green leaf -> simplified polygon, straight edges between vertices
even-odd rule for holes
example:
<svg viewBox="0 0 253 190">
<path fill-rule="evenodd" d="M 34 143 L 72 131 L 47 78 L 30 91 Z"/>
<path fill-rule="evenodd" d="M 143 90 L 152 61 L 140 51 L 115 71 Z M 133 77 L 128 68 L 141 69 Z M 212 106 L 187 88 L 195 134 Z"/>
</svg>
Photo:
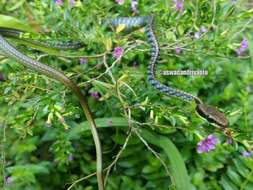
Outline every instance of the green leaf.
<svg viewBox="0 0 253 190">
<path fill-rule="evenodd" d="M 96 122 L 97 127 L 101 128 L 112 127 L 126 127 L 128 126 L 128 122 L 127 119 L 120 117 L 113 117 L 111 118 L 101 118 L 95 119 L 95 124 Z M 89 125 L 87 121 L 85 121 L 72 128 L 68 135 L 68 139 L 76 139 L 79 134 L 85 131 L 86 131 L 90 130 Z"/>
<path fill-rule="evenodd" d="M 48 168 L 46 166 L 50 163 L 46 162 L 42 162 L 38 165 L 39 164 L 33 164 L 19 165 L 13 166 L 6 169 L 10 172 L 21 172 L 25 170 L 29 171 L 30 173 L 37 174 L 48 174 L 49 172 Z"/>
<path fill-rule="evenodd" d="M 5 15 L 0 14 L 0 27 L 14 29 L 30 32 L 34 32 L 32 28 L 27 25 L 23 23 L 17 19 L 13 17 Z"/>
<path fill-rule="evenodd" d="M 147 130 L 142 129 L 142 133 L 141 134 L 145 139 L 146 141 L 163 149 L 168 157 L 170 161 L 170 166 L 173 179 L 171 179 L 174 183 L 176 187 L 176 189 L 181 190 L 188 190 L 192 189 L 192 186 L 190 182 L 190 179 L 187 172 L 183 159 L 175 145 L 167 137 L 161 136 L 156 134 L 156 135 L 153 134 Z"/>
<path fill-rule="evenodd" d="M 238 188 L 234 185 L 233 184 L 227 177 L 223 176 L 222 175 L 220 183 L 223 187 L 225 190 L 238 190 Z"/>
<path fill-rule="evenodd" d="M 241 182 L 242 184 L 241 176 L 235 171 L 234 171 L 232 167 L 228 167 L 227 173 L 229 178 L 238 186 L 240 186 Z"/>
<path fill-rule="evenodd" d="M 19 2 L 15 3 L 16 4 L 7 10 L 9 11 L 13 11 L 19 8 L 23 5 L 26 0 L 20 0 L 22 1 L 17 1 Z"/>
</svg>

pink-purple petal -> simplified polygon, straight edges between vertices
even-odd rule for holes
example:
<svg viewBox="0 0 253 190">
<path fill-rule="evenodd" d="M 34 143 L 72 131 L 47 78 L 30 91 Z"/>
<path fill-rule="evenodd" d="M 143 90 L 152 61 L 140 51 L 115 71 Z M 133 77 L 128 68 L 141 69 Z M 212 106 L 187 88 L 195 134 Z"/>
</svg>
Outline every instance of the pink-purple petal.
<svg viewBox="0 0 253 190">
<path fill-rule="evenodd" d="M 55 3 L 60 6 L 63 5 L 63 1 L 61 0 L 55 0 Z"/>
<path fill-rule="evenodd" d="M 243 157 L 250 157 L 251 156 L 251 152 L 247 151 L 243 151 L 242 154 Z"/>
<path fill-rule="evenodd" d="M 208 135 L 206 138 L 198 142 L 197 147 L 197 152 L 199 153 L 210 152 L 210 151 L 215 149 L 216 145 L 218 142 L 217 136 L 216 138 L 214 135 Z"/>
<path fill-rule="evenodd" d="M 113 53 L 113 57 L 118 58 L 120 58 L 122 56 L 124 51 L 123 48 L 118 46 L 119 47 L 115 47 Z"/>
<path fill-rule="evenodd" d="M 91 92 L 91 96 L 95 99 L 98 100 L 100 98 L 100 94 L 97 92 Z"/>
<path fill-rule="evenodd" d="M 243 38 L 242 42 L 241 40 L 241 45 L 240 46 L 236 51 L 237 55 L 240 56 L 248 49 L 248 42 L 246 38 Z"/>
<path fill-rule="evenodd" d="M 138 1 L 136 0 L 132 0 L 131 3 L 131 8 L 134 13 L 138 13 L 137 4 L 138 6 Z"/>
<path fill-rule="evenodd" d="M 176 10 L 180 12 L 183 11 L 184 7 L 184 5 L 182 1 L 180 0 L 174 0 L 175 8 Z"/>
<path fill-rule="evenodd" d="M 124 0 L 115 0 L 116 3 L 120 5 L 123 5 L 124 4 Z"/>
</svg>

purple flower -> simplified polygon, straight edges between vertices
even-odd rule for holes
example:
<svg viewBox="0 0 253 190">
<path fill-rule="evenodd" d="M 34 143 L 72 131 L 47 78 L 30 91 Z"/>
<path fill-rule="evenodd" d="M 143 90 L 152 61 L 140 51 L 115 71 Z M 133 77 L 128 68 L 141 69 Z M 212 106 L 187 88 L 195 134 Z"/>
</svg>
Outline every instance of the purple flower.
<svg viewBox="0 0 253 190">
<path fill-rule="evenodd" d="M 227 144 L 231 145 L 233 142 L 232 138 L 227 138 L 226 143 Z"/>
<path fill-rule="evenodd" d="M 207 29 L 203 26 L 201 26 L 199 30 L 200 31 L 195 32 L 194 35 L 195 40 L 196 39 L 200 39 L 202 33 L 208 32 L 207 31 Z"/>
<path fill-rule="evenodd" d="M 73 154 L 70 154 L 68 157 L 68 161 L 72 162 L 74 159 Z"/>
<path fill-rule="evenodd" d="M 115 58 L 120 58 L 123 54 L 124 51 L 123 48 L 118 46 L 119 47 L 114 48 L 113 55 Z"/>
<path fill-rule="evenodd" d="M 124 4 L 124 0 L 115 0 L 116 3 L 120 5 L 123 5 Z"/>
<path fill-rule="evenodd" d="M 91 96 L 95 98 L 97 101 L 100 97 L 100 96 L 98 92 L 91 92 Z"/>
<path fill-rule="evenodd" d="M 180 0 L 173 0 L 175 5 L 175 9 L 180 12 L 181 11 L 183 11 L 184 7 L 184 5 L 182 1 Z"/>
<path fill-rule="evenodd" d="M 251 155 L 252 154 L 248 151 L 243 151 L 242 154 L 243 157 L 250 157 Z"/>
<path fill-rule="evenodd" d="M 55 3 L 60 6 L 64 4 L 63 3 L 62 0 L 55 0 Z"/>
<path fill-rule="evenodd" d="M 240 50 L 242 49 L 237 49 L 236 52 L 238 56 L 240 56 L 244 53 Z"/>
<path fill-rule="evenodd" d="M 6 178 L 6 185 L 11 185 L 13 182 L 13 178 L 10 176 Z"/>
<path fill-rule="evenodd" d="M 195 39 L 199 39 L 200 37 L 200 32 L 195 32 L 194 37 Z"/>
<path fill-rule="evenodd" d="M 75 4 L 75 0 L 69 0 L 69 4 L 72 8 Z"/>
<path fill-rule="evenodd" d="M 218 142 L 217 136 L 216 138 L 214 135 L 208 135 L 207 137 L 198 143 L 197 152 L 200 153 L 208 152 L 215 149 L 215 146 Z"/>
<path fill-rule="evenodd" d="M 86 64 L 87 63 L 87 59 L 83 57 L 81 57 L 80 56 L 79 61 L 81 65 L 83 64 Z"/>
<path fill-rule="evenodd" d="M 131 3 L 131 8 L 134 13 L 138 13 L 137 7 L 138 3 L 138 1 L 136 0 L 132 0 Z"/>
<path fill-rule="evenodd" d="M 182 48 L 180 46 L 176 46 L 175 49 L 176 54 L 180 54 L 182 52 Z"/>
<path fill-rule="evenodd" d="M 246 50 L 248 47 L 248 42 L 246 38 L 244 38 L 241 42 L 241 47 L 239 47 L 243 50 Z"/>
<path fill-rule="evenodd" d="M 236 50 L 237 55 L 239 56 L 243 54 L 248 48 L 248 42 L 246 38 L 244 38 L 241 42 L 240 48 Z"/>
<path fill-rule="evenodd" d="M 203 33 L 207 32 L 207 29 L 203 26 L 200 27 L 200 32 Z"/>
</svg>

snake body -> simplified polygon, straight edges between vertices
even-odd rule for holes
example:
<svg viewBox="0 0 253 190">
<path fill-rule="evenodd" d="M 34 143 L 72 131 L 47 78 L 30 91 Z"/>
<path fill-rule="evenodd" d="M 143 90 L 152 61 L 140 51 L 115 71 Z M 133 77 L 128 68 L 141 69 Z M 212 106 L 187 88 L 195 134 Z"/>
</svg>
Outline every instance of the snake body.
<svg viewBox="0 0 253 190">
<path fill-rule="evenodd" d="M 159 57 L 159 45 L 153 30 L 153 25 L 154 19 L 153 14 L 152 16 L 134 17 L 124 17 L 118 18 L 112 21 L 111 22 L 112 26 L 117 27 L 120 25 L 124 25 L 127 30 L 134 28 L 145 27 L 145 33 L 149 44 L 151 48 L 151 55 L 150 62 L 148 66 L 148 78 L 147 76 L 148 81 L 154 88 L 167 95 L 178 98 L 185 101 L 189 102 L 193 101 L 197 104 L 196 111 L 198 114 L 209 122 L 215 124 L 223 129 L 227 129 L 228 125 L 228 121 L 224 113 L 220 112 L 217 108 L 204 104 L 198 97 L 191 94 L 175 88 L 162 84 L 156 79 L 156 75 L 157 61 Z"/>
<path fill-rule="evenodd" d="M 136 17 L 120 17 L 113 19 L 106 19 L 104 23 L 104 25 L 108 25 L 108 24 L 113 26 L 114 27 L 118 27 L 120 25 L 124 25 L 125 29 L 131 29 L 145 27 L 149 21 L 150 20 L 150 16 L 138 16 Z"/>
<path fill-rule="evenodd" d="M 162 84 L 157 80 L 156 79 L 156 72 L 157 62 L 159 55 L 159 46 L 153 31 L 153 18 L 152 16 L 149 22 L 148 22 L 146 27 L 145 28 L 147 38 L 149 43 L 151 47 L 151 56 L 150 63 L 148 66 L 148 80 L 152 86 L 161 92 L 167 94 L 167 95 L 176 97 L 181 99 L 185 101 L 193 101 L 197 104 L 196 109 L 196 111 L 200 116 L 204 118 L 209 122 L 223 128 L 227 135 L 231 133 L 227 130 L 228 125 L 228 121 L 224 113 L 221 112 L 216 108 L 212 106 L 204 104 L 198 97 L 186 92 Z"/>
<path fill-rule="evenodd" d="M 148 66 L 148 80 L 152 86 L 161 92 L 167 94 L 167 95 L 176 97 L 186 101 L 191 101 L 196 100 L 197 102 L 201 102 L 200 99 L 195 96 L 192 95 L 192 94 L 184 92 L 184 91 L 173 88 L 172 87 L 161 84 L 157 79 L 156 81 L 156 74 L 157 60 L 159 56 L 159 46 L 152 28 L 153 22 L 153 18 L 151 17 L 150 21 L 146 27 L 145 26 L 145 31 L 147 38 L 149 45 L 150 43 L 151 51 L 151 57 L 150 62 Z"/>
<path fill-rule="evenodd" d="M 19 30 L 6 28 L 0 28 L 0 34 L 5 37 L 13 38 L 30 43 L 36 45 L 48 48 L 50 48 L 62 50 L 73 50 L 78 49 L 84 46 L 84 44 L 80 41 L 74 41 L 70 40 L 66 41 L 50 40 L 46 40 L 33 39 L 32 34 Z"/>
<path fill-rule="evenodd" d="M 150 44 L 151 50 L 151 57 L 150 62 L 148 66 L 148 80 L 151 85 L 159 91 L 168 95 L 183 99 L 183 100 L 188 101 L 197 100 L 197 102 L 201 102 L 198 98 L 190 94 L 180 90 L 161 84 L 160 82 L 156 80 L 156 74 L 157 60 L 159 56 L 159 46 L 157 40 L 153 31 L 153 16 L 143 16 L 141 17 L 121 17 L 114 19 L 110 22 L 112 26 L 117 27 L 120 25 L 124 25 L 125 29 L 129 30 L 135 28 L 145 27 L 145 32 L 147 39 L 148 43 Z"/>
<path fill-rule="evenodd" d="M 156 78 L 156 72 L 157 62 L 159 55 L 159 45 L 153 30 L 153 16 L 141 16 L 139 17 L 119 17 L 115 19 L 106 19 L 103 24 L 106 25 L 110 25 L 114 27 L 118 27 L 120 25 L 124 25 L 126 30 L 130 30 L 138 28 L 145 27 L 145 33 L 148 42 L 151 48 L 151 56 L 150 61 L 148 67 L 148 82 L 156 89 L 165 94 L 170 96 L 175 97 L 188 102 L 195 101 L 197 105 L 196 108 L 196 112 L 201 116 L 208 120 L 209 122 L 214 123 L 224 128 L 227 128 L 228 122 L 224 114 L 220 112 L 217 108 L 204 104 L 202 102 L 198 97 L 191 94 L 160 83 Z M 91 115 L 91 113 L 84 96 L 78 86 L 61 72 L 49 66 L 34 60 L 20 52 L 5 40 L 3 36 L 7 37 L 18 38 L 20 39 L 22 35 L 22 31 L 14 30 L 12 29 L 0 28 L 0 50 L 7 56 L 15 60 L 30 69 L 47 76 L 58 81 L 63 84 L 74 92 L 79 99 L 80 103 L 89 122 L 94 141 L 96 146 L 97 162 L 97 175 L 99 190 L 104 190 L 102 171 L 102 157 L 100 141 L 97 132 L 95 123 Z M 24 40 L 29 40 L 29 42 L 36 43 L 47 47 L 61 49 L 75 49 L 81 47 L 82 43 L 78 42 L 74 42 L 70 41 L 66 43 L 62 42 L 58 42 L 50 43 L 49 41 L 45 42 L 38 41 L 31 39 L 23 39 Z"/>
<path fill-rule="evenodd" d="M 91 112 L 87 103 L 85 97 L 78 86 L 71 80 L 61 72 L 49 66 L 32 59 L 29 57 L 25 55 L 12 46 L 9 42 L 6 41 L 2 35 L 0 35 L 0 51 L 6 56 L 20 63 L 26 67 L 41 74 L 43 74 L 63 84 L 68 88 L 73 91 L 78 98 L 85 114 L 89 123 L 89 124 L 93 137 L 96 148 L 97 162 L 97 176 L 98 180 L 99 190 L 104 190 L 102 171 L 102 154 L 100 142 L 98 134 L 95 123 L 91 114 Z"/>
<path fill-rule="evenodd" d="M 150 63 L 148 66 L 148 80 L 152 86 L 161 92 L 167 94 L 167 95 L 176 97 L 181 99 L 185 101 L 195 101 L 197 105 L 196 107 L 196 111 L 200 116 L 204 118 L 209 122 L 214 124 L 220 127 L 226 131 L 226 135 L 231 133 L 227 130 L 228 125 L 228 121 L 224 113 L 221 112 L 216 108 L 212 106 L 204 104 L 198 97 L 191 94 L 162 84 L 157 80 L 156 79 L 156 72 L 157 62 L 159 55 L 159 46 L 153 31 L 153 18 L 152 16 L 146 27 L 145 32 L 149 43 L 151 47 L 151 56 Z"/>
</svg>

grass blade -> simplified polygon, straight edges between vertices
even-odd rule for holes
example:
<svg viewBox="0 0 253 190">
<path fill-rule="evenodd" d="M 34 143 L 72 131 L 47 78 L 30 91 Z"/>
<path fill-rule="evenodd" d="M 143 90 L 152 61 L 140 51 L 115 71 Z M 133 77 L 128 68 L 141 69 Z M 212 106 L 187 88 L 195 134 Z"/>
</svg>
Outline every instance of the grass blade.
<svg viewBox="0 0 253 190">
<path fill-rule="evenodd" d="M 14 29 L 20 30 L 28 32 L 34 32 L 32 28 L 27 25 L 23 23 L 17 19 L 13 17 L 5 15 L 0 14 L 0 27 Z"/>
<path fill-rule="evenodd" d="M 148 143 L 152 144 L 161 148 L 164 150 L 170 161 L 171 174 L 172 174 L 173 179 L 171 179 L 173 182 L 177 190 L 188 190 L 192 189 L 192 186 L 190 182 L 190 178 L 189 177 L 183 160 L 178 150 L 172 141 L 171 141 L 166 137 L 160 135 L 154 134 L 153 134 L 147 130 L 143 129 L 142 128 L 141 134 L 145 139 Z"/>
</svg>

